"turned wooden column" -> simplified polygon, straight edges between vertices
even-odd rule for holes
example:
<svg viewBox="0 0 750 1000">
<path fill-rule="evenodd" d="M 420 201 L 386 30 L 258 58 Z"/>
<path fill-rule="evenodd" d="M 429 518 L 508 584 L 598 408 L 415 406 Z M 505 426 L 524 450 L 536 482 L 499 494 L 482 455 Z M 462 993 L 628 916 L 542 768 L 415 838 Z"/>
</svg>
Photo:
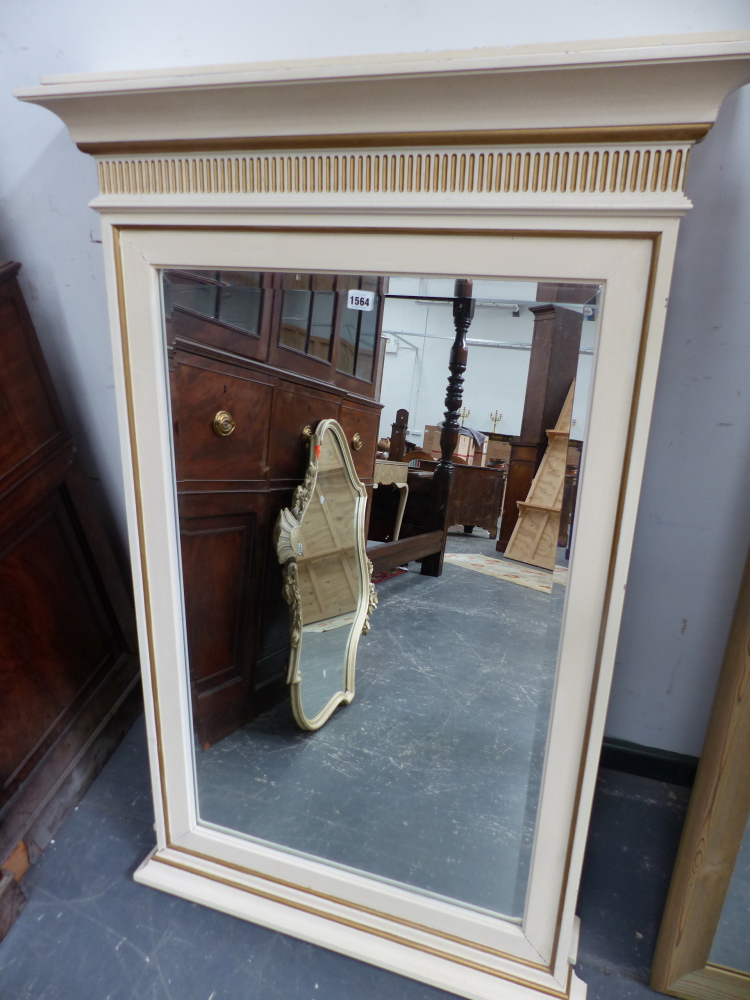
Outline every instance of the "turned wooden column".
<svg viewBox="0 0 750 1000">
<path fill-rule="evenodd" d="M 457 447 L 460 429 L 459 414 L 462 405 L 464 373 L 466 368 L 468 352 L 466 336 L 475 312 L 475 300 L 472 296 L 474 283 L 469 279 L 457 279 L 455 285 L 453 308 L 455 339 L 450 351 L 449 366 L 450 373 L 445 401 L 446 408 L 440 438 L 441 455 L 433 475 L 431 506 L 431 523 L 433 530 L 442 530 L 444 534 L 443 543 L 439 552 L 422 559 L 421 573 L 425 575 L 441 576 L 447 529 L 447 515 L 454 468 L 451 458 Z"/>
<path fill-rule="evenodd" d="M 505 551 L 518 518 L 518 502 L 526 499 L 534 476 L 543 457 L 547 442 L 546 430 L 554 427 L 577 370 L 583 317 L 581 313 L 553 304 L 545 304 L 530 308 L 535 318 L 524 408 L 520 435 L 511 441 L 511 452 L 502 518 L 496 549 L 501 552 Z"/>
</svg>

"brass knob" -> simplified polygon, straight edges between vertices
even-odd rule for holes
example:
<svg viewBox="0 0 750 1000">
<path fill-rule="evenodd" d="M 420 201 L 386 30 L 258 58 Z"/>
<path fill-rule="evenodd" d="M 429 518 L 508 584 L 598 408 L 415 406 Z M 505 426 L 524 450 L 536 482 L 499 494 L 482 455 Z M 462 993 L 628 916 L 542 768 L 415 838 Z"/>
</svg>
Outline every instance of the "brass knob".
<svg viewBox="0 0 750 1000">
<path fill-rule="evenodd" d="M 226 411 L 220 409 L 216 414 L 213 420 L 213 430 L 218 436 L 225 437 L 230 435 L 235 430 L 235 423 L 231 415 Z"/>
<path fill-rule="evenodd" d="M 313 435 L 313 430 L 310 425 L 307 425 L 303 428 L 302 435 L 303 442 L 309 440 Z"/>
<path fill-rule="evenodd" d="M 360 435 L 357 431 L 354 435 L 351 441 L 351 446 L 355 451 L 359 451 L 362 447 L 363 443 Z"/>
</svg>

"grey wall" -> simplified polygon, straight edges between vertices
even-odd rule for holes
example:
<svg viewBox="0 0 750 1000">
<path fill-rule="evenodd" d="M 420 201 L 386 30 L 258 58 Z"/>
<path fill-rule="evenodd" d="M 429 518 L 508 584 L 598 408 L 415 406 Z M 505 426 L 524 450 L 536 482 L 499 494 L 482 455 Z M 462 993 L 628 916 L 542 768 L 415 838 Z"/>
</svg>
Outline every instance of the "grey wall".
<svg viewBox="0 0 750 1000">
<path fill-rule="evenodd" d="M 750 86 L 727 97 L 712 132 L 692 151 L 686 190 L 695 206 L 682 222 L 669 305 L 650 441 L 607 728 L 609 735 L 685 753 L 699 754 L 750 536 Z"/>
<path fill-rule="evenodd" d="M 59 392 L 114 538 L 124 539 L 124 517 L 98 220 L 86 204 L 97 193 L 93 163 L 73 147 L 62 124 L 51 113 L 12 100 L 10 87 L 35 84 L 40 74 L 453 48 L 750 28 L 750 8 L 745 0 L 607 0 L 535 0 L 464 0 L 458 18 L 453 0 L 316 0 L 276 0 L 218 0 L 209 8 L 198 0 L 123 0 L 116 5 L 86 0 L 3 0 L 0 31 L 0 257 L 22 261 L 22 284 Z M 608 728 L 611 735 L 688 753 L 698 752 L 750 529 L 745 441 L 750 440 L 750 404 L 744 382 L 750 348 L 747 318 L 750 214 L 747 179 L 750 174 L 750 95 L 746 90 L 728 101 L 716 127 L 691 158 L 689 192 L 697 204 L 681 235 L 649 460 Z"/>
</svg>

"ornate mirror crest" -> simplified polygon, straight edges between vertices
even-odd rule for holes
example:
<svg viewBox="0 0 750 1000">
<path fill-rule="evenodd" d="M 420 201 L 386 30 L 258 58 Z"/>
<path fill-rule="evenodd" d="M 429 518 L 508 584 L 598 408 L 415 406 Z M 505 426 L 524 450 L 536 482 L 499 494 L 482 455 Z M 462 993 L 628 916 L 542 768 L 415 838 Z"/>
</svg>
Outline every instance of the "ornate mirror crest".
<svg viewBox="0 0 750 1000">
<path fill-rule="evenodd" d="M 287 677 L 295 721 L 306 731 L 320 728 L 340 704 L 349 704 L 354 696 L 354 675 L 359 635 L 368 631 L 369 616 L 377 601 L 370 578 L 373 566 L 366 557 L 364 531 L 366 492 L 356 473 L 344 432 L 335 419 L 322 420 L 310 438 L 309 462 L 303 483 L 296 489 L 291 510 L 285 507 L 279 514 L 274 537 L 278 557 L 284 571 L 283 595 L 290 609 L 290 651 Z"/>
</svg>

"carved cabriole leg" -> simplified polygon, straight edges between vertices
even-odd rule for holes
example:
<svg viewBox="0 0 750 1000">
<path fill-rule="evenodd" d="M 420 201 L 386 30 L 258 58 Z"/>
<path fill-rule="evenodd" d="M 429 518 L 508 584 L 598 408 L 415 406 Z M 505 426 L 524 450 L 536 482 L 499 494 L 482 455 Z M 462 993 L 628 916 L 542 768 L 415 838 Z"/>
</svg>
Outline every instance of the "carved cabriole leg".
<svg viewBox="0 0 750 1000">
<path fill-rule="evenodd" d="M 452 456 L 458 444 L 460 423 L 459 416 L 463 395 L 463 375 L 466 369 L 468 350 L 466 340 L 466 335 L 474 315 L 475 301 L 472 295 L 473 287 L 471 279 L 456 279 L 453 309 L 455 337 L 450 354 L 449 367 L 450 373 L 445 401 L 446 409 L 440 438 L 441 456 L 434 473 L 431 506 L 431 523 L 433 530 L 442 530 L 444 534 L 443 543 L 439 552 L 422 559 L 421 573 L 425 575 L 440 576 L 442 572 L 445 541 L 448 527 L 447 516 L 453 473 Z"/>
</svg>

